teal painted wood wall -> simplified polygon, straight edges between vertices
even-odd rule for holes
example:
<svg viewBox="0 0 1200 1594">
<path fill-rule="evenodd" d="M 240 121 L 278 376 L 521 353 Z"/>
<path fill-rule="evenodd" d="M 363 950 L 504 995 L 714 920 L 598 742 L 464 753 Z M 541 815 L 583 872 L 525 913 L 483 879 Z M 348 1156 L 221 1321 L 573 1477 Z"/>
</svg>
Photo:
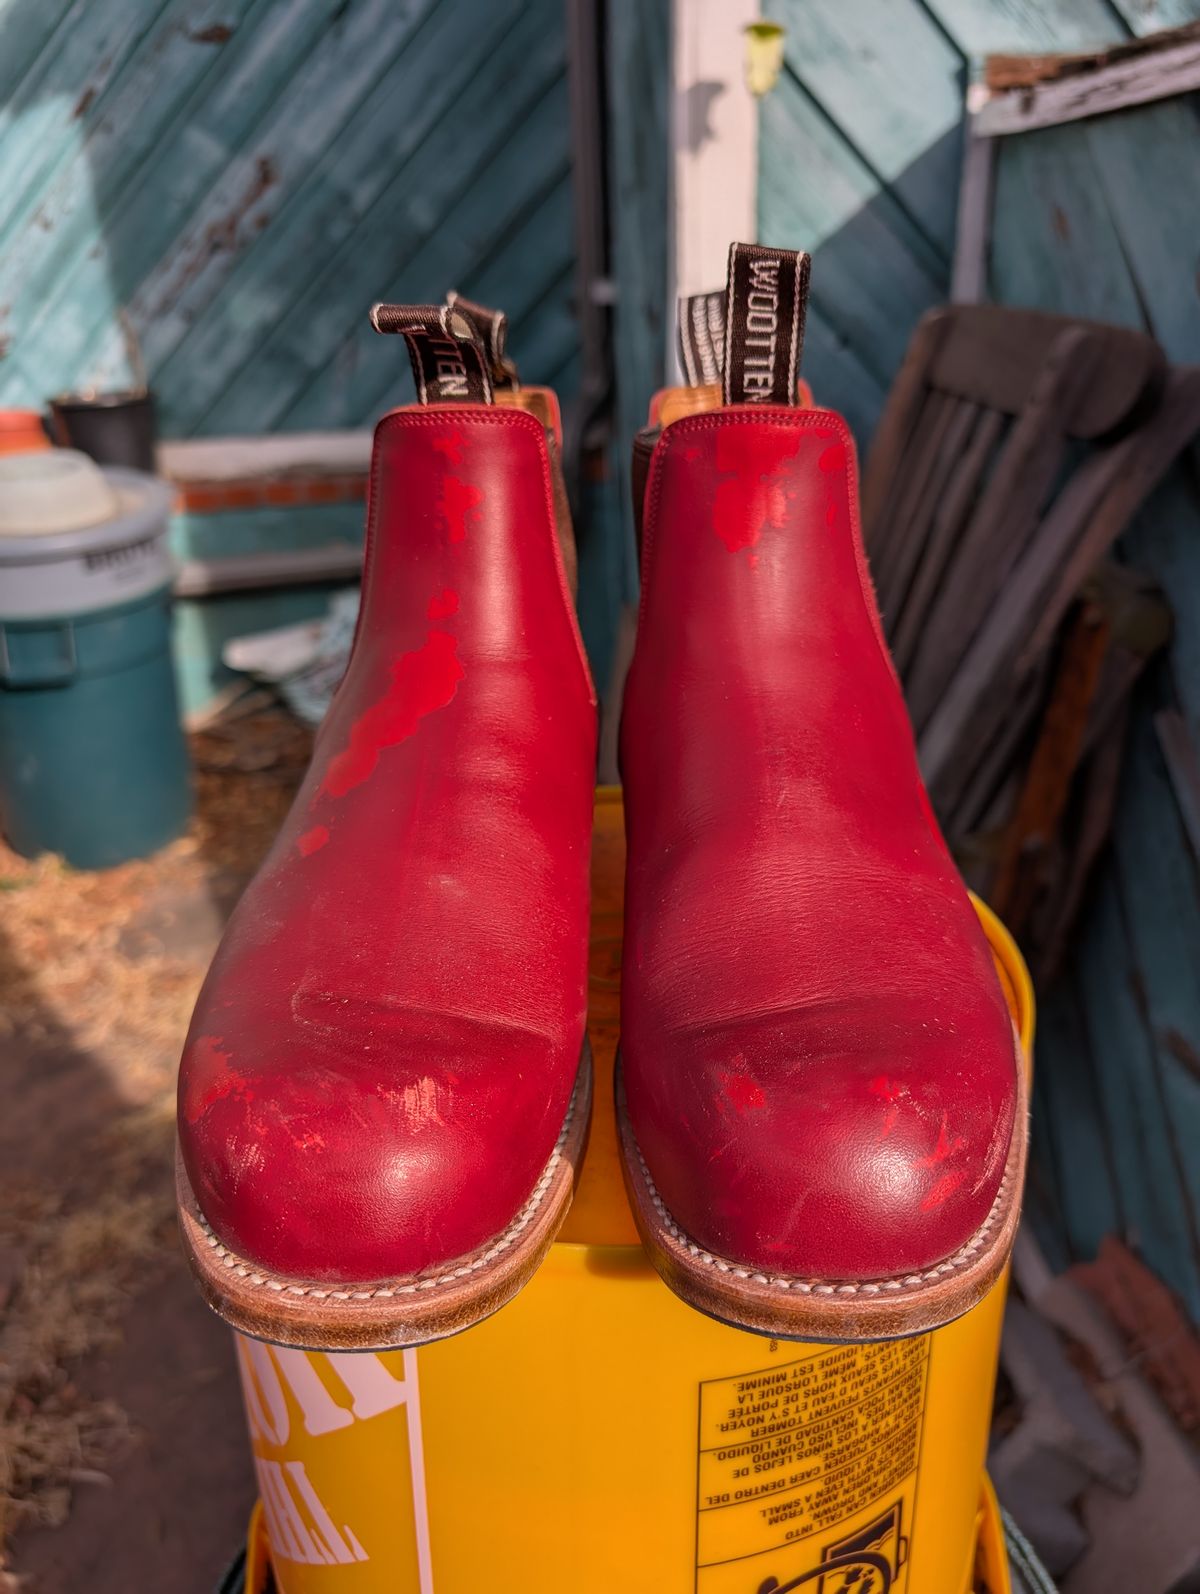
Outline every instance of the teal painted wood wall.
<svg viewBox="0 0 1200 1594">
<path fill-rule="evenodd" d="M 437 300 L 451 287 L 510 310 L 513 349 L 527 378 L 572 388 L 577 351 L 564 23 L 561 0 L 0 0 L 0 404 L 38 403 L 64 388 L 129 380 L 120 311 L 139 336 L 167 436 L 362 425 L 410 390 L 395 343 L 370 332 L 365 313 L 375 299 Z"/>
<path fill-rule="evenodd" d="M 1029 1208 L 1057 1263 L 1091 1254 L 1106 1231 L 1123 1234 L 1200 1315 L 1200 881 L 1156 741 L 1152 714 L 1167 703 L 1180 706 L 1200 747 L 1200 478 L 1193 458 L 1172 476 L 1126 537 L 1122 555 L 1162 581 L 1176 612 L 1177 635 L 1169 658 L 1141 690 L 1110 856 L 1103 866 L 1070 968 L 1042 1003 Z M 787 27 L 786 70 L 761 110 L 760 237 L 815 252 L 805 368 L 821 399 L 843 409 L 865 445 L 919 314 L 947 297 L 961 150 L 961 114 L 968 61 L 989 52 L 1086 48 L 1200 17 L 1198 0 L 767 0 L 765 11 Z M 990 297 L 1148 328 L 1180 363 L 1200 363 L 1200 118 L 1195 97 L 1008 140 L 1000 148 L 993 222 Z"/>
</svg>

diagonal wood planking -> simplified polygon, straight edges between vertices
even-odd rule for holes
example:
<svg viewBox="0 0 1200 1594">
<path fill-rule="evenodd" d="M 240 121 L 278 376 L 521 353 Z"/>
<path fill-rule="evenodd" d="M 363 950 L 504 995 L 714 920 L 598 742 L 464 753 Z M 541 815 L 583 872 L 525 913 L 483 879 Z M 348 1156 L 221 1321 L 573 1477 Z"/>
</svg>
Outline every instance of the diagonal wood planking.
<svg viewBox="0 0 1200 1594">
<path fill-rule="evenodd" d="M 5 304 L 8 321 L 27 325 L 42 303 L 46 283 L 83 249 L 93 245 L 105 214 L 131 177 L 153 152 L 174 118 L 181 98 L 189 94 L 218 63 L 221 46 L 210 33 L 230 11 L 226 0 L 210 0 L 199 6 L 186 0 L 171 0 L 133 51 L 124 69 L 89 120 L 87 134 L 68 148 L 53 176 L 39 188 L 21 220 L 8 226 L 6 246 L 0 256 L 0 304 Z M 14 131 L 25 134 L 16 111 Z"/>
<path fill-rule="evenodd" d="M 148 27 L 152 25 L 164 0 L 152 0 L 144 6 L 97 5 L 77 0 L 0 112 L 0 230 L 26 222 L 45 183 L 51 179 L 58 165 L 79 143 L 84 121 L 125 66 Z"/>
<path fill-rule="evenodd" d="M 786 58 L 790 71 L 875 179 L 927 240 L 942 271 L 952 254 L 963 95 L 964 56 L 916 0 L 856 0 L 846 5 L 813 4 L 811 0 L 767 0 L 763 13 L 786 27 Z"/>
<path fill-rule="evenodd" d="M 539 0 L 525 9 L 472 81 L 471 140 L 464 139 L 458 114 L 441 117 L 407 162 L 389 170 L 387 183 L 342 242 L 328 252 L 227 394 L 228 416 L 233 425 L 273 425 L 355 424 L 369 418 L 371 395 L 391 367 L 395 352 L 369 328 L 364 309 L 376 299 L 438 298 L 490 254 L 529 199 L 564 168 L 566 106 L 562 34 L 545 26 L 550 0 Z M 571 247 L 569 221 L 552 236 L 532 231 L 524 242 L 528 254 Z M 214 406 L 203 419 L 205 431 L 226 430 Z M 496 72 L 507 85 L 503 94 L 494 91 Z"/>
<path fill-rule="evenodd" d="M 151 158 L 129 177 L 102 217 L 102 227 L 49 279 L 39 285 L 36 310 L 16 331 L 11 359 L 0 365 L 0 396 L 11 402 L 34 400 L 87 379 L 96 368 L 98 347 L 112 334 L 116 309 L 131 301 L 142 279 L 171 247 L 196 207 L 279 92 L 331 27 L 332 0 L 295 0 L 286 6 L 272 0 L 256 6 L 221 48 L 219 68 L 186 98 Z"/>
<path fill-rule="evenodd" d="M 1035 1139 L 1034 1204 L 1057 1256 L 1088 1254 L 1106 1229 L 1119 1229 L 1200 1315 L 1200 1185 L 1193 1148 L 1200 1140 L 1200 985 L 1193 952 L 1200 939 L 1200 861 L 1192 854 L 1152 731 L 1152 710 L 1174 697 L 1200 740 L 1200 498 L 1194 468 L 1173 473 L 1124 539 L 1124 556 L 1159 579 L 1177 611 L 1170 661 L 1144 687 L 1117 814 L 1111 857 L 1102 870 L 1083 932 L 1057 992 L 1051 993 L 1039 1053 L 1038 1109 L 1051 1117 Z M 763 106 L 760 153 L 760 235 L 769 241 L 816 247 L 805 367 L 822 398 L 845 410 L 861 441 L 875 424 L 870 395 L 886 390 L 915 322 L 923 274 L 941 298 L 948 211 L 935 206 L 957 187 L 958 149 L 940 127 L 955 56 L 962 66 L 986 54 L 1083 50 L 1199 18 L 1200 0 L 928 0 L 884 6 L 882 0 L 766 0 L 765 9 L 788 26 L 788 73 Z M 1200 96 L 1003 141 L 998 153 L 991 265 L 991 297 L 1151 329 L 1175 361 L 1200 363 L 1200 253 L 1194 219 L 1200 211 Z"/>
<path fill-rule="evenodd" d="M 253 217 L 233 260 L 219 301 L 184 334 L 159 367 L 163 384 L 177 395 L 171 417 L 177 429 L 190 430 L 243 368 L 256 364 L 263 344 L 276 327 L 307 340 L 307 328 L 294 314 L 305 290 L 378 203 L 396 174 L 404 169 L 445 116 L 469 98 L 470 81 L 520 15 L 520 0 L 503 0 L 489 9 L 486 24 L 465 37 L 452 7 L 434 6 L 340 132 L 293 184 L 281 186 L 278 211 L 261 230 Z M 397 72 L 402 69 L 407 81 L 427 84 L 424 94 L 414 95 L 404 117 L 397 117 Z M 431 186 L 439 180 L 431 163 L 426 180 Z"/>
<path fill-rule="evenodd" d="M 0 0 L 0 41 L 4 42 L 0 55 L 0 106 L 7 104 L 18 88 L 31 74 L 34 65 L 51 39 L 70 7 L 72 0 Z"/>
<path fill-rule="evenodd" d="M 396 297 L 408 297 L 424 281 L 448 282 L 477 302 L 504 305 L 510 317 L 509 346 L 520 370 L 527 380 L 549 380 L 551 369 L 575 351 L 578 342 L 572 307 L 573 290 L 563 304 L 561 282 L 572 277 L 574 265 L 571 243 L 572 193 L 559 150 L 547 146 L 548 192 L 537 192 L 531 212 L 515 217 L 507 240 L 495 230 L 481 251 L 470 233 L 438 228 L 427 244 L 405 267 L 404 277 L 391 285 Z M 356 323 L 350 334 L 352 380 L 342 385 L 335 402 L 370 415 L 398 402 L 408 389 L 408 363 L 392 341 L 367 333 Z M 286 424 L 308 425 L 307 418 L 332 402 L 323 392 L 334 368 L 331 364 L 286 418 Z M 486 172 L 476 188 L 485 194 L 492 190 L 493 178 Z M 557 241 L 555 246 L 531 250 L 533 238 Z"/>
<path fill-rule="evenodd" d="M 188 220 L 186 228 L 141 283 L 129 307 L 152 369 L 159 370 L 193 323 L 217 302 L 240 254 L 257 232 L 271 225 L 284 207 L 289 191 L 301 181 L 331 142 L 338 138 L 361 100 L 382 78 L 414 28 L 429 14 L 434 0 L 361 0 L 349 8 L 282 90 L 251 138 L 234 156 Z"/>
<path fill-rule="evenodd" d="M 168 433 L 263 428 L 313 390 L 304 407 L 318 425 L 369 420 L 368 412 L 350 414 L 309 354 L 292 361 L 296 306 L 317 300 L 318 320 L 329 317 L 326 357 L 343 359 L 367 306 L 413 259 L 452 270 L 462 287 L 490 251 L 524 234 L 508 283 L 523 287 L 519 258 L 537 261 L 547 284 L 569 272 L 573 251 L 569 207 L 542 204 L 566 173 L 569 149 L 562 16 L 555 0 L 319 0 L 88 1 L 88 38 L 105 49 L 89 56 L 95 91 L 77 118 L 67 90 L 80 70 L 80 50 L 64 53 L 65 29 L 82 15 L 80 0 L 0 0 L 1 72 L 13 129 L 0 155 L 26 170 L 13 148 L 33 126 L 57 142 L 26 183 L 31 199 L 5 190 L 10 225 L 0 233 L 0 341 L 1 402 L 29 402 L 92 379 L 126 380 L 125 348 L 115 311 L 126 305 L 141 336 Z M 554 301 L 547 355 L 569 374 L 576 342 L 564 343 L 561 303 Z M 498 179 L 490 193 L 478 179 L 492 164 Z M 422 294 L 440 294 L 450 283 L 428 280 Z M 343 246 L 361 249 L 346 272 Z M 333 413 L 318 413 L 323 394 L 335 401 Z M 461 217 L 453 203 L 461 193 L 471 210 Z"/>
<path fill-rule="evenodd" d="M 901 360 L 912 328 L 921 315 L 944 297 L 947 269 L 888 189 L 882 186 L 841 135 L 811 104 L 795 80 L 785 74 L 762 108 L 762 141 L 769 148 L 803 150 L 803 159 L 765 163 L 760 173 L 759 224 L 761 237 L 775 245 L 808 248 L 813 252 L 812 297 L 827 322 L 846 339 L 863 365 L 885 386 Z M 823 371 L 809 364 L 807 374 L 820 386 Z"/>
</svg>

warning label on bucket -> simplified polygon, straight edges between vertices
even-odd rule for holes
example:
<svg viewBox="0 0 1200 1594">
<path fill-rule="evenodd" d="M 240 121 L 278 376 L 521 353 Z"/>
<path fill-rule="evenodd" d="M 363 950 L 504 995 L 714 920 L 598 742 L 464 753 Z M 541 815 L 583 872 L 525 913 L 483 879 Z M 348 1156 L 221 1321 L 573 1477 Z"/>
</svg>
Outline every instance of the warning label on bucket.
<svg viewBox="0 0 1200 1594">
<path fill-rule="evenodd" d="M 921 1437 L 930 1344 L 926 1335 L 916 1340 L 812 1350 L 802 1357 L 699 1385 L 696 1594 L 780 1594 L 795 1588 L 819 1594 L 902 1594 Z"/>
</svg>

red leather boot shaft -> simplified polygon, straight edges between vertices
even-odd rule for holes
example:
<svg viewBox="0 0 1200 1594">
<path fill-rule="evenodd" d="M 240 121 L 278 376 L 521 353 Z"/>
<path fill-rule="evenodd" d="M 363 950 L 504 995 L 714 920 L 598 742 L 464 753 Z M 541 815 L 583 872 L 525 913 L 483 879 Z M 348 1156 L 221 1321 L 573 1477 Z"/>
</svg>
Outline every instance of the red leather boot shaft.
<svg viewBox="0 0 1200 1594">
<path fill-rule="evenodd" d="M 675 422 L 658 442 L 647 487 L 642 616 L 625 699 L 621 746 L 629 835 L 622 1021 L 623 1072 L 633 1132 L 666 1208 L 691 1238 L 718 1255 L 775 1272 L 836 1280 L 891 1276 L 944 1259 L 980 1227 L 997 1195 L 1013 1130 L 1016 1084 L 1011 1024 L 982 932 L 928 810 L 903 701 L 884 643 L 862 555 L 853 445 L 843 421 L 828 412 L 769 410 L 708 414 Z"/>
<path fill-rule="evenodd" d="M 258 1265 L 292 1277 L 370 1280 L 411 1273 L 468 1253 L 509 1224 L 549 1158 L 572 1092 L 584 1034 L 588 865 L 595 749 L 595 709 L 556 536 L 545 436 L 536 420 L 520 411 L 462 408 L 391 413 L 376 429 L 362 610 L 348 671 L 318 737 L 311 768 L 279 838 L 231 920 L 196 1009 L 181 1071 L 179 1123 L 186 1168 L 201 1209 L 220 1239 Z"/>
</svg>

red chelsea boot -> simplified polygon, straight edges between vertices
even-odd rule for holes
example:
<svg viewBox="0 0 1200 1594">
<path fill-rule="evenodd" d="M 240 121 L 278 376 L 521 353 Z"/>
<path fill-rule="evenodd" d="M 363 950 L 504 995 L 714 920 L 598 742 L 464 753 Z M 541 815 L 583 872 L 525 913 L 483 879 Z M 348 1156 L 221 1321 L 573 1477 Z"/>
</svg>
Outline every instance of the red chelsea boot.
<svg viewBox="0 0 1200 1594">
<path fill-rule="evenodd" d="M 315 1348 L 388 1347 L 418 1343 L 468 1327 L 510 1299 L 537 1267 L 566 1211 L 585 1139 L 591 1095 L 585 1029 L 589 846 L 594 785 L 595 705 L 567 581 L 572 551 L 554 449 L 542 421 L 548 397 L 505 394 L 509 408 L 492 404 L 492 366 L 467 314 L 377 307 L 376 326 L 408 337 L 422 403 L 387 414 L 375 430 L 361 614 L 347 671 L 317 739 L 311 767 L 275 845 L 233 915 L 200 996 L 184 1051 L 179 1084 L 179 1199 L 185 1243 L 207 1301 L 237 1328 L 272 1341 Z"/>
<path fill-rule="evenodd" d="M 921 1333 L 961 1314 L 981 1298 L 1006 1264 L 1018 1215 L 1027 1123 L 1022 1058 L 985 937 L 936 826 L 919 775 L 910 726 L 882 633 L 862 550 L 853 441 L 838 415 L 794 406 L 807 257 L 735 245 L 726 311 L 722 407 L 667 424 L 654 448 L 645 489 L 641 615 L 620 730 L 628 845 L 619 1114 L 627 1184 L 644 1243 L 665 1280 L 693 1306 L 761 1334 L 834 1341 Z"/>
</svg>

